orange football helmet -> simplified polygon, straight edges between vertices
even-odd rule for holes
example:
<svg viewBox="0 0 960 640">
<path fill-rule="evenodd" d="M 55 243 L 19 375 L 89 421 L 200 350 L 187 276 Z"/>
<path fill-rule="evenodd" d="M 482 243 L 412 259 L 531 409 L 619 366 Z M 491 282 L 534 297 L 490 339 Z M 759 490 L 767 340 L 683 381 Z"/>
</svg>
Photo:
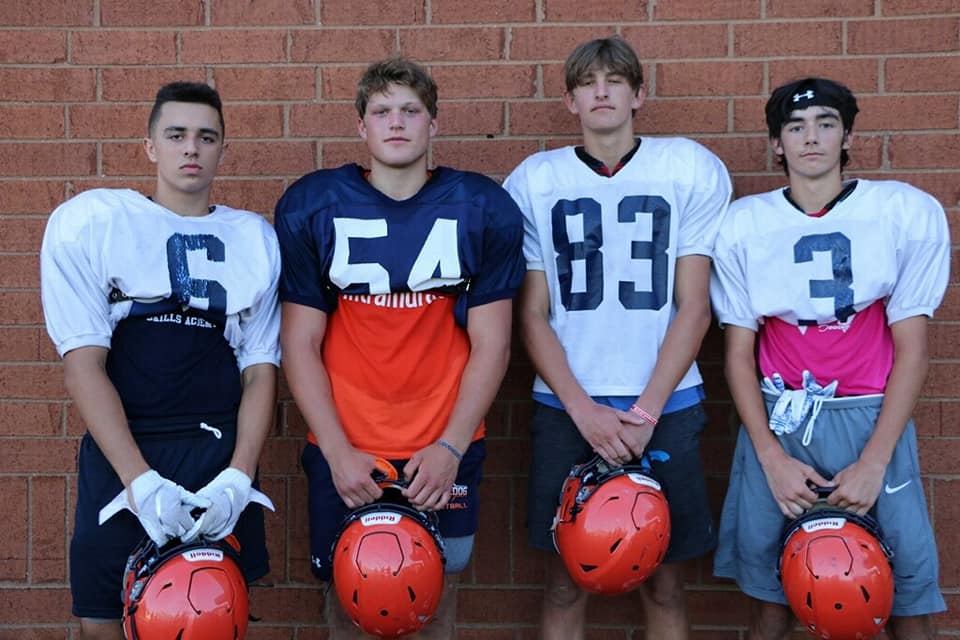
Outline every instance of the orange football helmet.
<svg viewBox="0 0 960 640">
<path fill-rule="evenodd" d="M 893 602 L 894 584 L 891 562 L 892 552 L 885 542 L 878 523 L 872 516 L 861 516 L 845 510 L 818 505 L 786 526 L 781 540 L 780 575 L 785 595 L 794 614 L 810 633 L 819 638 L 835 640 L 866 640 L 880 633 L 889 618 Z"/>
<path fill-rule="evenodd" d="M 332 548 L 332 566 L 334 587 L 341 605 L 353 622 L 366 633 L 382 638 L 395 638 L 418 631 L 430 621 L 440 603 L 444 581 L 444 547 L 437 525 L 437 514 L 420 512 L 409 505 L 399 492 L 405 485 L 389 472 L 377 475 L 384 494 L 380 501 L 353 510 L 346 518 Z M 386 472 L 385 468 L 378 463 L 378 472 Z"/>
<path fill-rule="evenodd" d="M 648 467 L 633 463 L 612 469 L 601 457 L 597 456 L 586 463 L 573 466 L 561 489 L 560 501 L 552 528 L 553 541 L 571 577 L 579 587 L 589 592 L 612 595 L 632 590 L 649 577 L 663 560 L 670 540 L 670 516 L 667 502 L 660 485 L 653 477 Z"/>
<path fill-rule="evenodd" d="M 128 559 L 123 580 L 123 629 L 126 640 L 243 640 L 247 631 L 249 608 L 247 585 L 239 567 L 239 544 L 233 535 L 215 542 L 199 540 L 184 544 L 173 542 L 160 549 L 147 537 Z"/>
</svg>

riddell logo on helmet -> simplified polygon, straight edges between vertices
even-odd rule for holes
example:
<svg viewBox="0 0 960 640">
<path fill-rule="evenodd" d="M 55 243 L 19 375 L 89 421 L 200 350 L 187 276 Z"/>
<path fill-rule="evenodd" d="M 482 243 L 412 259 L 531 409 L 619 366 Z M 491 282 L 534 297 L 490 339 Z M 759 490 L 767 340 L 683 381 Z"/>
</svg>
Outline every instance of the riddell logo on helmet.
<svg viewBox="0 0 960 640">
<path fill-rule="evenodd" d="M 187 551 L 182 554 L 182 557 L 189 562 L 202 562 L 207 561 L 222 562 L 224 557 L 223 552 L 219 550 L 210 548 L 205 548 L 203 549 L 196 549 Z"/>
<path fill-rule="evenodd" d="M 361 516 L 360 521 L 363 526 L 373 526 L 383 524 L 395 525 L 399 523 L 402 517 L 400 514 L 388 512 L 375 512 Z"/>
<path fill-rule="evenodd" d="M 842 529 L 846 522 L 845 518 L 823 518 L 804 523 L 801 526 L 805 532 L 810 533 L 821 530 L 829 529 L 830 530 L 837 530 Z"/>
<path fill-rule="evenodd" d="M 626 475 L 630 478 L 630 480 L 637 484 L 650 487 L 657 490 L 661 490 L 661 485 L 651 478 L 645 475 L 636 473 L 630 473 Z"/>
</svg>

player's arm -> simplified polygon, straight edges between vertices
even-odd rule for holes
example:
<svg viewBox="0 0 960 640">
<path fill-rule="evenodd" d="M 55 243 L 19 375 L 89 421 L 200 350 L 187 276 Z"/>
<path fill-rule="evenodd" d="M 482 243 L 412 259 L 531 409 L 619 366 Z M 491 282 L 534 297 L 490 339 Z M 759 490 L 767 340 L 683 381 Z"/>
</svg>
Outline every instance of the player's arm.
<svg viewBox="0 0 960 640">
<path fill-rule="evenodd" d="M 251 478 L 255 475 L 261 452 L 273 422 L 276 404 L 277 369 L 272 363 L 262 363 L 246 367 L 242 373 L 243 387 L 237 421 L 237 441 L 230 465 L 238 469 Z"/>
<path fill-rule="evenodd" d="M 462 376 L 456 401 L 441 439 L 461 456 L 469 446 L 478 426 L 490 408 L 509 364 L 512 314 L 512 299 L 502 299 L 472 307 L 468 311 L 466 328 L 470 344 L 470 351 Z M 415 507 L 427 510 L 441 510 L 450 499 L 450 491 L 459 467 L 459 457 L 443 445 L 434 444 L 415 453 L 404 468 L 404 476 L 414 479 L 404 493 Z"/>
<path fill-rule="evenodd" d="M 550 305 L 549 290 L 545 272 L 541 270 L 528 270 L 521 290 L 519 303 L 521 338 L 537 371 L 560 401 L 583 436 L 596 452 L 609 462 L 615 464 L 626 463 L 634 457 L 634 452 L 620 438 L 623 426 L 615 410 L 595 403 L 574 376 L 562 345 L 549 323 Z"/>
<path fill-rule="evenodd" d="M 832 504 L 848 509 L 862 515 L 872 507 L 880 493 L 885 472 L 898 442 L 909 420 L 922 388 L 928 368 L 928 319 L 924 314 L 901 320 L 890 325 L 894 347 L 894 360 L 885 391 L 881 410 L 872 434 L 856 462 L 839 472 L 832 481 L 837 487 L 827 500 Z"/>
<path fill-rule="evenodd" d="M 769 427 L 768 416 L 757 378 L 757 366 L 755 354 L 756 332 L 751 329 L 727 324 L 724 330 L 725 340 L 725 376 L 739 416 L 747 431 L 765 474 L 768 485 L 781 511 L 785 516 L 793 518 L 810 508 L 817 496 L 806 483 L 811 482 L 819 486 L 826 486 L 830 484 L 810 466 L 788 455 Z"/>
<path fill-rule="evenodd" d="M 346 436 L 334 405 L 329 378 L 322 357 L 322 346 L 327 324 L 327 313 L 311 307 L 285 301 L 282 305 L 281 344 L 283 356 L 283 368 L 288 385 L 299 410 L 316 439 L 323 454 L 331 469 L 334 484 L 341 498 L 349 508 L 355 508 L 379 498 L 382 492 L 370 476 L 374 469 L 374 456 L 353 448 Z"/>
</svg>

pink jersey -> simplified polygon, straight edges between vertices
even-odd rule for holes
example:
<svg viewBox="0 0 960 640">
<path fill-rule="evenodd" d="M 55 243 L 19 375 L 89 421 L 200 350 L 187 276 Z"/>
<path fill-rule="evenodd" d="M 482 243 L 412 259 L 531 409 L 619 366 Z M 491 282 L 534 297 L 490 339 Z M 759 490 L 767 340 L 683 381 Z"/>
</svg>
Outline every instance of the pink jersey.
<svg viewBox="0 0 960 640">
<path fill-rule="evenodd" d="M 763 377 L 780 372 L 788 388 L 801 389 L 801 374 L 804 369 L 809 370 L 819 384 L 826 386 L 834 380 L 840 381 L 835 396 L 847 396 L 883 393 L 893 362 L 893 343 L 883 302 L 878 300 L 844 322 L 837 321 L 813 326 L 794 325 L 774 317 L 767 318 L 760 327 L 758 339 L 758 361 Z"/>
</svg>

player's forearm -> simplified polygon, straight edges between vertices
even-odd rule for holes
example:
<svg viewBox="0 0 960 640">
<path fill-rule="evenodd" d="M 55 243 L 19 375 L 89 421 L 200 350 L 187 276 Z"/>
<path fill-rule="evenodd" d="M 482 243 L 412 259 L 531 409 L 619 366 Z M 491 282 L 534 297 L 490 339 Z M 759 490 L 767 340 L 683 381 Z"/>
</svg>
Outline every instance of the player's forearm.
<svg viewBox="0 0 960 640">
<path fill-rule="evenodd" d="M 739 418 L 744 425 L 762 464 L 766 465 L 771 460 L 784 453 L 783 448 L 769 427 L 769 419 L 758 380 L 752 338 L 748 344 L 731 345 L 732 340 L 728 334 L 725 358 L 725 375 Z M 748 331 L 737 327 L 727 327 L 726 332 Z"/>
<path fill-rule="evenodd" d="M 882 407 L 873 432 L 860 456 L 861 460 L 874 462 L 886 466 L 892 457 L 894 449 L 908 422 L 921 392 L 928 368 L 927 319 L 924 315 L 905 319 L 892 326 L 895 349 L 894 360 L 884 393 Z"/>
<path fill-rule="evenodd" d="M 273 424 L 276 406 L 276 381 L 277 377 L 276 366 L 265 363 L 249 366 L 243 372 L 243 390 L 237 418 L 237 439 L 230 465 L 242 471 L 252 478 L 254 476 L 265 441 Z"/>
<path fill-rule="evenodd" d="M 132 435 L 119 395 L 104 368 L 106 350 L 99 347 L 84 347 L 67 353 L 64 359 L 65 383 L 68 393 L 76 406 L 84 423 L 94 440 L 125 486 L 129 485 L 135 478 L 149 469 Z"/>
<path fill-rule="evenodd" d="M 536 371 L 563 405 L 567 412 L 573 414 L 586 403 L 592 403 L 592 399 L 580 384 L 572 372 L 564 349 L 545 315 L 536 311 L 522 311 L 520 321 L 521 339 Z"/>
<path fill-rule="evenodd" d="M 283 365 L 286 380 L 298 409 L 327 459 L 346 448 L 351 447 L 339 419 L 333 400 L 329 378 L 320 356 L 311 350 L 293 353 L 284 346 Z"/>
</svg>

